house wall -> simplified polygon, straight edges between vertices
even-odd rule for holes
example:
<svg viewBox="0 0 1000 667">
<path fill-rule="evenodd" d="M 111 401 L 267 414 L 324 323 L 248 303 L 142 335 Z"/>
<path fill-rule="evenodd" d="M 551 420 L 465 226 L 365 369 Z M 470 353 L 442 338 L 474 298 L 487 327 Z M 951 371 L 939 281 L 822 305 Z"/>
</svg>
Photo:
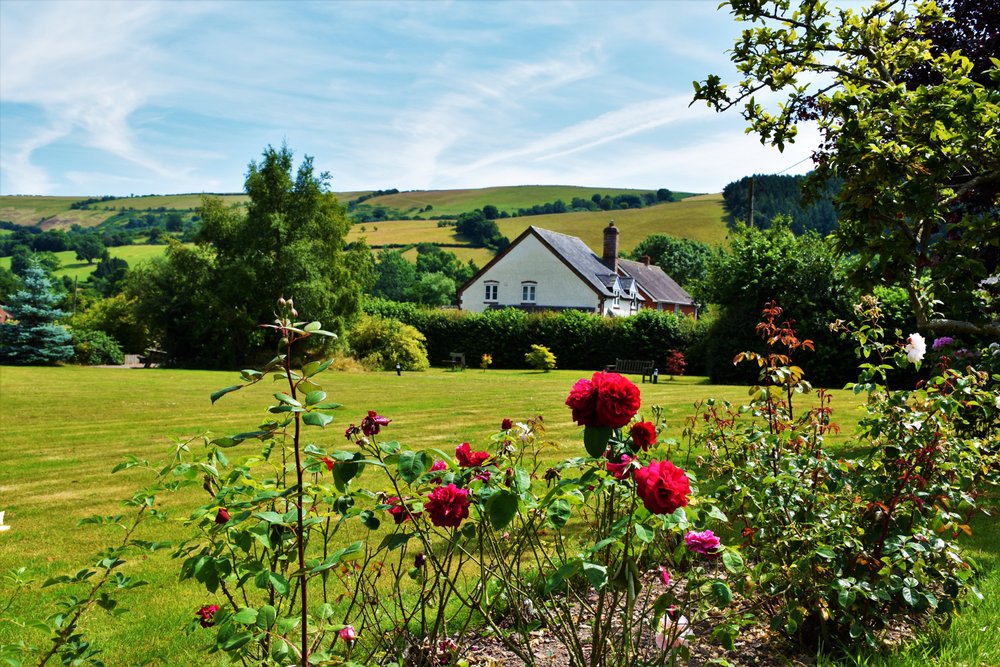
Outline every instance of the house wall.
<svg viewBox="0 0 1000 667">
<path fill-rule="evenodd" d="M 536 285 L 536 297 L 533 305 L 538 308 L 574 308 L 584 311 L 596 311 L 600 306 L 598 294 L 592 289 L 533 235 L 528 235 L 474 281 L 461 295 L 460 308 L 474 312 L 481 312 L 491 307 L 502 306 L 522 306 L 522 282 L 534 281 Z M 484 301 L 486 282 L 498 282 L 498 299 L 496 303 Z"/>
</svg>

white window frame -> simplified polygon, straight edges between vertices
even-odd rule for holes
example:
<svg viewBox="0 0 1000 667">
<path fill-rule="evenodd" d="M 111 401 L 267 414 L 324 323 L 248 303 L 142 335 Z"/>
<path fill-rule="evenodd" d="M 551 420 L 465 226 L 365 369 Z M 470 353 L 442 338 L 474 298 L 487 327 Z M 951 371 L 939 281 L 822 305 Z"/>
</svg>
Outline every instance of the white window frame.
<svg viewBox="0 0 1000 667">
<path fill-rule="evenodd" d="M 522 291 L 521 303 L 536 303 L 537 291 L 537 283 L 534 281 L 525 281 L 521 283 Z"/>
<path fill-rule="evenodd" d="M 498 302 L 499 282 L 492 281 L 484 283 L 484 302 L 494 303 Z"/>
</svg>

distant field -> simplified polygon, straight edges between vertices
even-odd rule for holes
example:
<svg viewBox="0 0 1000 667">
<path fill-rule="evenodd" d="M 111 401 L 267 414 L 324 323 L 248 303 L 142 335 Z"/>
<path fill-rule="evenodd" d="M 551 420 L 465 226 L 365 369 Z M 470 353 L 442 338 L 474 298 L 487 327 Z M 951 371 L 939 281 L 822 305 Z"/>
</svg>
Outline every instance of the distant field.
<svg viewBox="0 0 1000 667">
<path fill-rule="evenodd" d="M 165 195 L 138 197 L 128 197 L 111 200 L 93 205 L 99 208 L 111 208 L 116 210 L 122 207 L 140 210 L 149 209 L 156 209 L 162 207 L 169 209 L 193 209 L 201 206 L 203 196 L 210 196 L 220 198 L 225 202 L 230 204 L 237 203 L 245 203 L 249 199 L 247 195 L 240 193 L 227 193 L 223 194 L 207 193 L 191 193 L 187 194 Z"/>
<path fill-rule="evenodd" d="M 0 196 L 0 220 L 7 220 L 20 225 L 31 226 L 43 221 L 41 227 L 45 229 L 69 227 L 73 224 L 79 224 L 83 226 L 95 226 L 108 217 L 108 212 L 102 211 L 70 210 L 70 205 L 86 197 L 11 196 Z"/>
<path fill-rule="evenodd" d="M 521 217 L 497 220 L 500 231 L 512 240 L 530 225 L 579 237 L 596 252 L 601 252 L 603 245 L 603 230 L 612 219 L 620 230 L 620 247 L 623 253 L 629 251 L 650 234 L 665 234 L 680 238 L 687 238 L 714 245 L 724 242 L 727 230 L 724 220 L 723 200 L 721 194 L 709 194 L 690 197 L 677 202 L 639 209 L 575 213 Z"/>
<path fill-rule="evenodd" d="M 118 257 L 124 259 L 131 267 L 141 262 L 163 254 L 167 245 L 132 245 L 109 248 L 109 252 L 112 257 Z M 60 269 L 53 274 L 57 277 L 68 276 L 72 279 L 77 279 L 84 282 L 96 268 L 97 263 L 87 265 L 85 261 L 75 260 L 75 251 L 64 251 L 55 253 L 61 264 Z M 10 269 L 11 257 L 1 257 L 0 262 L 0 267 Z"/>
<path fill-rule="evenodd" d="M 493 258 L 494 252 L 484 248 L 476 248 L 468 246 L 461 247 L 444 247 L 443 250 L 455 254 L 460 261 L 467 262 L 472 259 L 480 269 Z M 417 257 L 417 252 L 416 248 L 411 248 L 403 253 L 403 257 L 415 264 Z"/>
<path fill-rule="evenodd" d="M 511 186 L 474 189 L 423 191 L 411 191 L 368 199 L 364 204 L 384 206 L 402 211 L 416 211 L 429 205 L 434 207 L 426 215 L 454 215 L 492 204 L 502 211 L 515 212 L 520 209 L 561 199 L 568 204 L 575 197 L 590 199 L 594 193 L 613 196 L 620 194 L 640 194 L 649 190 L 571 186 L 553 186 L 533 185 L 529 186 Z M 691 193 L 674 193 L 675 197 L 687 197 Z"/>
</svg>

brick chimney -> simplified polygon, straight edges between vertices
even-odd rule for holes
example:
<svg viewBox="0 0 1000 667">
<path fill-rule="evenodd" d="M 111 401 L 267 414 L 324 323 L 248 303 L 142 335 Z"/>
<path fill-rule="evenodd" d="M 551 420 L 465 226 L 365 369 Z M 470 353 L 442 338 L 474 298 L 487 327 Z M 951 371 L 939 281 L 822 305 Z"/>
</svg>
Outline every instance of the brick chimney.
<svg viewBox="0 0 1000 667">
<path fill-rule="evenodd" d="M 651 261 L 651 257 L 648 255 L 643 255 L 641 258 L 642 263 L 646 266 L 650 266 Z"/>
<path fill-rule="evenodd" d="M 619 235 L 619 231 L 616 227 L 612 219 L 604 230 L 603 263 L 614 272 L 617 273 L 618 263 Z"/>
</svg>

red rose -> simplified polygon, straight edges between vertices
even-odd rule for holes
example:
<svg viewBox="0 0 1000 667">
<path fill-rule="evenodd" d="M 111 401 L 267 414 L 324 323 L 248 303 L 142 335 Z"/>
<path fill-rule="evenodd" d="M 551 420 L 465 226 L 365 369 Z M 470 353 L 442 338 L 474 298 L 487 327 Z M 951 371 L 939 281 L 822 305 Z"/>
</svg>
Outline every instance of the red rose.
<svg viewBox="0 0 1000 667">
<path fill-rule="evenodd" d="M 687 506 L 690 492 L 690 484 L 683 470 L 677 467 L 669 461 L 653 461 L 646 467 L 635 471 L 636 487 L 636 492 L 642 500 L 645 507 L 654 514 L 670 514 L 680 507 Z"/>
<path fill-rule="evenodd" d="M 465 442 L 456 448 L 456 457 L 461 467 L 477 467 L 482 465 L 489 457 L 489 453 L 484 451 L 472 452 L 469 442 Z"/>
<path fill-rule="evenodd" d="M 574 421 L 583 426 L 604 426 L 614 428 L 620 428 L 628 423 L 640 408 L 639 389 L 630 381 L 620 374 L 599 372 L 594 374 L 590 380 L 581 379 L 574 385 L 566 402 L 572 411 Z"/>
<path fill-rule="evenodd" d="M 400 499 L 394 495 L 386 499 L 386 504 L 390 505 L 387 511 L 393 518 L 394 522 L 398 525 L 410 519 L 411 515 L 410 511 Z"/>
<path fill-rule="evenodd" d="M 596 410 L 597 388 L 590 380 L 580 379 L 574 385 L 566 401 L 566 405 L 571 408 L 573 420 L 581 426 L 598 426 Z"/>
<path fill-rule="evenodd" d="M 431 492 L 424 506 L 433 524 L 439 527 L 458 527 L 464 519 L 469 516 L 469 506 L 468 491 L 457 487 L 453 483 L 444 486 L 440 486 Z"/>
<path fill-rule="evenodd" d="M 219 525 L 224 525 L 230 521 L 230 515 L 226 508 L 219 508 L 219 509 L 215 518 L 215 523 Z"/>
<path fill-rule="evenodd" d="M 380 433 L 380 427 L 390 424 L 390 420 L 382 416 L 378 415 L 375 411 L 369 410 L 367 416 L 361 420 L 361 429 L 365 436 L 370 436 Z"/>
<path fill-rule="evenodd" d="M 640 407 L 640 391 L 632 382 L 622 375 L 613 373 L 596 373 L 592 379 L 597 386 L 597 415 L 601 424 L 613 428 L 620 428 L 626 425 L 638 411 Z"/>
<path fill-rule="evenodd" d="M 631 428 L 630 434 L 636 446 L 645 451 L 656 443 L 656 428 L 652 423 L 643 421 L 635 423 Z"/>
<path fill-rule="evenodd" d="M 623 455 L 618 463 L 608 462 L 606 466 L 607 471 L 616 479 L 621 480 L 628 476 L 633 460 L 631 456 Z"/>
<path fill-rule="evenodd" d="M 215 624 L 213 618 L 219 609 L 219 605 L 207 605 L 196 611 L 196 616 L 199 620 L 201 627 L 206 628 Z"/>
<path fill-rule="evenodd" d="M 508 418 L 503 418 L 501 425 L 501 430 L 505 431 L 510 430 L 513 426 L 512 420 Z"/>
</svg>

